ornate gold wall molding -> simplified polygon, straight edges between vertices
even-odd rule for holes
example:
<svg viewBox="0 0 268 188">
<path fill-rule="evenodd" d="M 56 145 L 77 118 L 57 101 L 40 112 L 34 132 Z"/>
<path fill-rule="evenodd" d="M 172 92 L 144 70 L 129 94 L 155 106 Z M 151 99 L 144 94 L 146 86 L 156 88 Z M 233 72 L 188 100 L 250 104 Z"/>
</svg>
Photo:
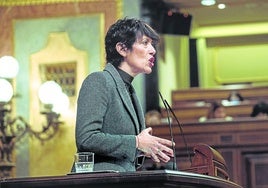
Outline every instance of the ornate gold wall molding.
<svg viewBox="0 0 268 188">
<path fill-rule="evenodd" d="M 87 70 L 88 56 L 87 52 L 75 48 L 70 40 L 67 32 L 57 32 L 53 33 L 50 33 L 48 37 L 47 46 L 38 52 L 34 54 L 32 54 L 30 59 L 32 68 L 31 73 L 31 80 L 35 80 L 36 85 L 40 85 L 46 81 L 53 80 L 57 82 L 62 87 L 63 91 L 70 97 L 76 97 L 81 84 L 87 73 L 86 70 Z M 31 98 L 34 99 L 34 95 L 38 92 L 36 87 L 36 91 L 34 91 Z M 37 84 L 37 80 L 40 82 Z M 37 104 L 34 106 L 38 106 Z M 34 107 L 30 108 L 33 109 Z"/>
<path fill-rule="evenodd" d="M 0 2 L 0 6 L 16 6 L 33 5 L 43 5 L 47 4 L 62 3 L 69 3 L 86 2 L 105 2 L 105 0 L 1 0 Z"/>
<path fill-rule="evenodd" d="M 124 0 L 1 0 L 0 3 L 0 7 L 2 6 L 6 7 L 5 6 L 9 7 L 12 6 L 21 6 L 38 5 L 56 4 L 61 3 L 79 3 L 92 2 L 105 3 L 116 2 L 117 18 L 121 18 L 123 14 L 123 10 L 122 9 L 123 5 L 122 1 Z"/>
<path fill-rule="evenodd" d="M 69 96 L 70 104 L 67 112 L 61 113 L 61 117 L 64 122 L 64 124 L 60 126 L 58 134 L 52 139 L 44 144 L 41 143 L 37 140 L 31 139 L 30 144 L 29 157 L 31 160 L 29 167 L 30 176 L 34 176 L 50 174 L 56 175 L 62 173 L 70 168 L 69 165 L 71 165 L 73 160 L 73 156 L 72 152 L 75 151 L 74 130 L 75 121 L 74 118 L 70 118 L 71 114 L 75 114 L 75 110 L 77 95 L 81 84 L 87 73 L 88 56 L 87 52 L 76 48 L 71 41 L 67 32 L 56 32 L 48 34 L 47 43 L 44 48 L 30 56 L 30 63 L 31 67 L 30 78 L 32 84 L 30 92 L 30 124 L 37 130 L 41 128 L 36 122 L 41 122 L 39 112 L 43 110 L 37 97 L 35 97 L 39 87 L 44 81 L 53 80 L 60 84 L 64 92 Z M 62 169 L 67 168 L 64 170 L 60 171 L 56 164 L 61 164 Z M 47 159 L 40 161 L 40 160 L 45 154 Z M 54 159 L 54 164 L 50 162 Z M 67 80 L 72 79 L 71 83 Z M 68 146 L 64 145 L 68 142 Z M 53 148 L 53 152 L 51 152 L 51 148 Z M 72 92 L 70 94 L 67 90 Z M 64 161 L 65 165 L 61 162 Z M 36 168 L 37 165 L 40 168 Z"/>
<path fill-rule="evenodd" d="M 31 19 L 42 18 L 71 16 L 73 17 L 81 15 L 92 14 L 104 14 L 104 32 L 106 32 L 110 25 L 114 23 L 117 19 L 122 17 L 122 0 L 0 0 L 0 24 L 2 29 L 0 29 L 0 57 L 4 55 L 13 55 L 13 20 L 20 19 Z M 25 6 L 28 5 L 35 5 L 33 6 Z M 20 5 L 26 5 L 24 6 L 18 6 Z"/>
</svg>

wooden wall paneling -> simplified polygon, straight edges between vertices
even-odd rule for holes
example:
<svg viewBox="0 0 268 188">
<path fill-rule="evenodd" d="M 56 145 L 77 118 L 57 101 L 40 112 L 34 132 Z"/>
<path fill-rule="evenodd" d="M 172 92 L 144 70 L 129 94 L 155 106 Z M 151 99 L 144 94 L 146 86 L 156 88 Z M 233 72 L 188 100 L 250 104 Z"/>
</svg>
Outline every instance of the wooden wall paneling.
<svg viewBox="0 0 268 188">
<path fill-rule="evenodd" d="M 268 180 L 266 175 L 268 174 L 268 154 L 262 154 L 256 156 L 252 159 L 250 161 L 251 163 L 250 170 L 252 181 L 250 182 L 252 182 L 251 186 L 253 187 L 254 186 L 258 188 L 259 187 L 261 187 L 268 186 Z"/>
<path fill-rule="evenodd" d="M 268 154 L 268 140 L 266 139 L 268 136 L 268 119 L 262 120 L 251 118 L 243 118 L 232 121 L 214 121 L 201 123 L 197 122 L 188 122 L 183 124 L 182 127 L 190 155 L 193 156 L 193 147 L 199 143 L 204 143 L 209 145 L 219 151 L 226 161 L 230 178 L 230 179 L 246 188 L 248 187 L 253 188 L 248 185 L 248 177 L 252 179 L 254 175 L 253 172 L 263 176 L 256 180 L 257 183 L 263 183 L 263 178 L 267 175 L 260 172 L 264 170 L 261 167 L 257 166 L 257 168 L 253 166 L 253 162 L 258 163 L 259 160 L 266 164 L 265 155 L 260 156 L 260 154 Z M 176 143 L 176 152 L 178 168 L 182 170 L 189 168 L 190 164 L 188 154 L 177 124 L 173 122 L 172 126 L 173 128 L 174 139 Z M 152 125 L 154 135 L 170 139 L 169 128 L 168 124 Z M 245 167 L 249 162 L 251 171 L 250 171 Z"/>
<path fill-rule="evenodd" d="M 214 148 L 217 149 L 219 151 L 225 160 L 227 167 L 227 171 L 229 175 L 231 181 L 232 181 L 236 180 L 237 182 L 237 180 L 233 173 L 235 168 L 235 163 L 233 159 L 234 157 L 234 150 L 232 149 L 220 149 Z"/>
<path fill-rule="evenodd" d="M 268 150 L 263 150 L 257 151 L 251 150 L 253 151 L 247 152 L 243 155 L 244 168 L 242 169 L 245 171 L 243 179 L 244 185 L 244 187 L 257 188 L 261 188 L 268 187 L 268 181 L 267 177 L 268 171 Z"/>
</svg>

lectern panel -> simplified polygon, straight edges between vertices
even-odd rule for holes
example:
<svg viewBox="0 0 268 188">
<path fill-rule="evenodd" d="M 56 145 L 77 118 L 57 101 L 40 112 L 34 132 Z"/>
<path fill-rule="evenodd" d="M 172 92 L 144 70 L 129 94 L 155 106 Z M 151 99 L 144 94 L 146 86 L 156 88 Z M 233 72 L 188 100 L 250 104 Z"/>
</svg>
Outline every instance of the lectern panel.
<svg viewBox="0 0 268 188">
<path fill-rule="evenodd" d="M 248 155 L 246 156 L 248 173 L 248 183 L 249 187 L 254 188 L 261 188 L 268 187 L 268 181 L 267 177 L 268 171 L 268 155 L 267 153 L 265 154 L 254 154 Z"/>
<path fill-rule="evenodd" d="M 143 171 L 128 173 L 130 172 L 122 173 L 113 172 L 107 173 L 99 173 L 77 174 L 62 176 L 45 177 L 27 178 L 17 178 L 2 180 L 0 180 L 0 187 L 9 188 L 77 188 L 109 188 L 167 188 L 194 188 L 198 187 L 203 188 L 242 188 L 242 187 L 230 181 L 225 180 L 220 178 L 192 173 L 184 172 L 180 171 L 162 170 L 158 170 L 154 171 Z"/>
</svg>

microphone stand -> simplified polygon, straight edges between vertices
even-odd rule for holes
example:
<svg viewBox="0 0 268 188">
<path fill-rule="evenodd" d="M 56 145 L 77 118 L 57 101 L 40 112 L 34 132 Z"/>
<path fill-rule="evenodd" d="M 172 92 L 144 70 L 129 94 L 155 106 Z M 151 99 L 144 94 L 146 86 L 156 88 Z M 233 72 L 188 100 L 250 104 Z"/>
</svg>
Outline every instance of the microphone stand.
<svg viewBox="0 0 268 188">
<path fill-rule="evenodd" d="M 185 145 L 189 159 L 191 164 L 192 164 L 192 161 L 191 156 L 189 152 L 189 148 L 188 148 L 184 133 L 182 127 L 181 123 L 179 121 L 174 112 L 166 100 L 164 100 L 164 102 L 168 107 L 170 111 L 175 119 L 180 129 L 181 134 L 183 139 L 183 141 Z"/>
<path fill-rule="evenodd" d="M 175 147 L 174 144 L 174 139 L 173 134 L 172 127 L 170 119 L 170 114 L 164 99 L 163 98 L 161 93 L 159 92 L 160 97 L 165 107 L 167 114 L 168 122 L 170 133 L 172 143 L 172 147 L 174 155 L 173 162 L 173 170 L 178 170 L 177 168 L 176 153 Z"/>
</svg>

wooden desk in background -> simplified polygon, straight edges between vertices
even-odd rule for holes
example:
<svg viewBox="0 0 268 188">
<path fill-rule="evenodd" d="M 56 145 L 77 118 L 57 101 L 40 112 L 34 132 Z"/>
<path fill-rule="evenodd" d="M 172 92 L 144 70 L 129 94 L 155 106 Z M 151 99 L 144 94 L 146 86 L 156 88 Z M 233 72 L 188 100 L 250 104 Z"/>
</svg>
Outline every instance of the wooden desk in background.
<svg viewBox="0 0 268 188">
<path fill-rule="evenodd" d="M 268 86 L 258 86 L 260 87 L 246 86 L 236 87 L 224 86 L 226 87 L 214 88 L 196 88 L 184 89 L 176 90 L 172 91 L 172 101 L 171 105 L 173 110 L 177 117 L 178 117 L 183 121 L 193 120 L 197 120 L 201 117 L 207 115 L 210 105 L 211 101 L 216 101 L 223 104 L 225 107 L 227 115 L 233 117 L 249 117 L 252 111 L 254 105 L 258 103 L 261 100 L 268 102 Z M 231 102 L 227 100 L 228 96 L 234 91 L 238 92 L 242 96 L 244 100 L 241 102 Z M 165 110 L 163 109 L 161 113 L 164 118 L 166 115 Z"/>
<path fill-rule="evenodd" d="M 177 103 L 184 102 L 188 102 L 201 101 L 210 102 L 215 100 L 217 101 L 226 100 L 231 92 L 233 91 L 237 91 L 244 99 L 245 100 L 255 100 L 268 99 L 268 86 L 263 86 L 255 87 L 251 86 L 235 87 L 225 86 L 227 87 L 214 88 L 210 88 L 206 89 L 202 88 L 196 88 L 184 89 L 176 90 L 172 91 L 172 105 L 176 105 Z"/>
<path fill-rule="evenodd" d="M 192 148 L 199 143 L 204 143 L 209 145 L 220 152 L 224 158 L 227 164 L 229 175 L 231 180 L 246 188 L 257 188 L 263 185 L 268 186 L 268 180 L 267 176 L 268 172 L 268 120 L 259 120 L 251 118 L 239 118 L 232 121 L 212 121 L 200 123 L 198 122 L 191 122 L 183 123 L 183 130 L 186 141 L 192 157 L 193 155 Z M 173 122 L 172 126 L 173 130 L 174 138 L 176 144 L 177 167 L 181 170 L 189 168 L 191 164 L 188 156 L 187 151 L 177 124 Z M 169 126 L 165 124 L 151 126 L 153 127 L 153 134 L 165 138 L 170 139 L 170 133 Z"/>
<path fill-rule="evenodd" d="M 179 117 L 181 121 L 189 121 L 198 120 L 201 116 L 206 116 L 210 108 L 210 104 L 211 103 L 199 101 L 201 102 L 184 102 L 178 103 L 172 107 L 173 110 L 177 118 L 178 117 Z M 226 102 L 228 101 L 222 101 L 222 103 L 225 108 L 226 113 L 227 115 L 235 118 L 238 117 L 250 117 L 250 115 L 253 109 L 253 107 L 258 101 L 254 100 L 248 101 L 250 100 L 246 100 L 238 103 Z M 165 109 L 163 109 L 161 113 L 164 118 L 166 115 Z"/>
</svg>

